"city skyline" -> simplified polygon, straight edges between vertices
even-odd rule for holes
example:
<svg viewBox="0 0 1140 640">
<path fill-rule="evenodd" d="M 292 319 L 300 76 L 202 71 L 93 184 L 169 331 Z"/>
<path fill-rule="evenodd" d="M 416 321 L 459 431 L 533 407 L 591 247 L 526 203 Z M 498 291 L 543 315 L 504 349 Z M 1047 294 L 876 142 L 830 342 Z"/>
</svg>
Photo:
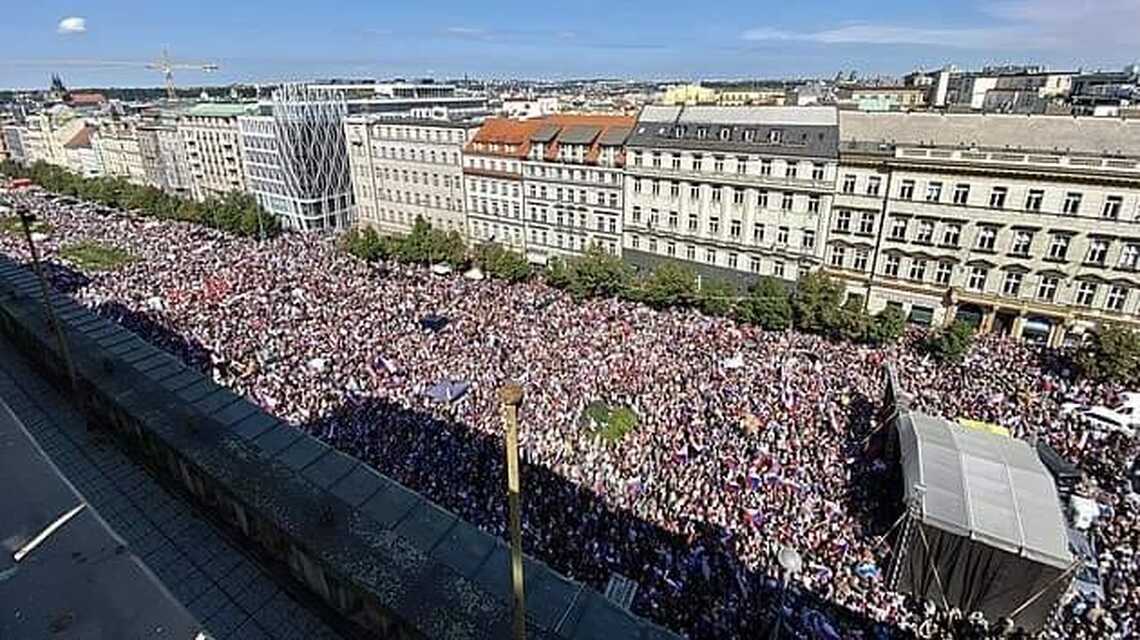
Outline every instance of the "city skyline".
<svg viewBox="0 0 1140 640">
<path fill-rule="evenodd" d="M 428 6 L 373 6 L 354 0 L 320 15 L 295 0 L 276 3 L 225 3 L 209 0 L 193 5 L 157 5 L 130 0 L 115 0 L 90 7 L 53 2 L 21 7 L 0 29 L 0 88 L 42 88 L 52 72 L 61 74 L 68 86 L 158 86 L 162 76 L 144 66 L 168 47 L 173 59 L 222 65 L 216 73 L 176 72 L 180 84 L 190 86 L 327 77 L 461 77 L 555 79 L 578 77 L 611 77 L 652 80 L 713 78 L 830 76 L 853 68 L 865 74 L 899 75 L 917 68 L 956 64 L 965 67 L 1007 63 L 1036 63 L 1056 69 L 1115 68 L 1137 61 L 1128 30 L 1140 20 L 1140 4 L 1130 0 L 1067 3 L 1059 0 L 1010 0 L 1002 2 L 913 3 L 856 1 L 837 8 L 816 0 L 778 7 L 752 6 L 733 0 L 695 17 L 691 7 L 672 0 L 646 8 L 586 1 L 571 10 L 510 2 L 488 7 L 449 2 Z"/>
</svg>

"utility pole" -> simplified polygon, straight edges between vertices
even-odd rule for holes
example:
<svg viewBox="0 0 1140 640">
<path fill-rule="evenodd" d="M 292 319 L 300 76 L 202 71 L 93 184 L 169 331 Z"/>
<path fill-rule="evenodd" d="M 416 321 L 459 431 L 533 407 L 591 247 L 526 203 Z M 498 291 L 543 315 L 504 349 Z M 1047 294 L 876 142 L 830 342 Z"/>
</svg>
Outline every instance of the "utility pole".
<svg viewBox="0 0 1140 640">
<path fill-rule="evenodd" d="M 61 354 L 64 360 L 72 391 L 76 389 L 76 379 L 74 367 L 68 346 L 50 300 L 50 291 L 32 235 L 31 227 L 35 220 L 35 216 L 22 206 L 17 208 L 17 213 L 20 219 L 23 233 L 30 253 L 34 269 L 40 284 L 45 315 L 55 334 Z"/>
<path fill-rule="evenodd" d="M 513 640 L 525 640 L 525 615 L 520 505 L 520 477 L 518 447 L 518 409 L 522 403 L 523 395 L 522 387 L 516 383 L 510 382 L 499 388 L 499 397 L 506 428 L 505 444 L 507 457 L 509 524 L 511 539 L 511 572 L 514 598 L 513 619 Z"/>
</svg>

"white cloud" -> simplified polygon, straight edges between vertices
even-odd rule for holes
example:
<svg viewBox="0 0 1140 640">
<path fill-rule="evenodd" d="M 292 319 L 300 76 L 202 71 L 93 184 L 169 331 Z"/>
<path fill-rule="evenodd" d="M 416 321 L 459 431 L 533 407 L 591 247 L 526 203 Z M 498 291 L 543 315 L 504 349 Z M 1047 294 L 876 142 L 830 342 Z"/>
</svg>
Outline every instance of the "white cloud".
<svg viewBox="0 0 1140 640">
<path fill-rule="evenodd" d="M 982 50 L 1056 50 L 1081 51 L 1087 54 L 1110 53 L 1118 54 L 1121 48 L 1135 49 L 1135 26 L 1140 23 L 1140 0 L 1002 0 L 982 4 L 982 22 L 977 26 L 945 27 L 938 25 L 907 25 L 865 22 L 849 23 L 814 31 L 789 31 L 776 28 L 758 28 L 745 31 L 741 37 L 748 41 L 794 41 L 827 44 L 898 45 L 919 45 Z"/>
<path fill-rule="evenodd" d="M 86 24 L 86 19 L 81 17 L 65 17 L 58 23 L 57 30 L 59 34 L 67 35 L 80 34 L 85 33 L 87 29 Z"/>
</svg>

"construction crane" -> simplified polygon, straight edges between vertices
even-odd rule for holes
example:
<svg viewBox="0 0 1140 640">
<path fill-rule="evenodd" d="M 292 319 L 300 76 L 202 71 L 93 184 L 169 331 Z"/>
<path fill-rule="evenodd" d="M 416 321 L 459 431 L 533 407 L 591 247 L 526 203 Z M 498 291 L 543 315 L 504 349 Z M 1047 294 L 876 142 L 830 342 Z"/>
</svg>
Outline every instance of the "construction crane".
<svg viewBox="0 0 1140 640">
<path fill-rule="evenodd" d="M 170 60 L 167 49 L 163 48 L 162 57 L 156 61 L 146 65 L 148 69 L 158 70 L 164 74 L 167 97 L 172 100 L 176 99 L 176 95 L 173 72 L 175 69 L 184 70 L 199 70 L 207 72 L 217 71 L 219 68 L 218 64 L 208 63 L 175 63 Z"/>
</svg>

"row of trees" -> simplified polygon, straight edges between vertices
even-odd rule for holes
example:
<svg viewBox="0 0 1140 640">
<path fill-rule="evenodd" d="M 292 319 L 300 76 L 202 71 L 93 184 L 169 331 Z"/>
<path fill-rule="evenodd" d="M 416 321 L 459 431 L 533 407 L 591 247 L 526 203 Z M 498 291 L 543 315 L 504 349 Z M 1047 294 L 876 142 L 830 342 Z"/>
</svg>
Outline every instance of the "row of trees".
<svg viewBox="0 0 1140 640">
<path fill-rule="evenodd" d="M 852 297 L 845 305 L 843 286 L 816 272 L 801 279 L 794 291 L 775 278 L 763 277 L 745 291 L 725 280 L 700 280 L 692 269 L 677 262 L 667 262 L 650 271 L 637 273 L 626 263 L 595 245 L 580 257 L 552 259 L 543 273 L 547 282 L 579 299 L 595 297 L 617 297 L 642 303 L 657 308 L 697 308 L 707 315 L 731 317 L 773 331 L 792 327 L 840 339 L 876 344 L 897 340 L 905 328 L 905 319 L 900 311 L 891 307 L 873 316 L 864 312 L 861 300 Z M 511 281 L 522 281 L 536 275 L 532 266 L 519 254 L 494 243 L 480 244 L 468 252 L 459 233 L 436 230 L 420 219 L 408 236 L 382 236 L 370 228 L 348 231 L 342 238 L 342 249 L 367 261 L 392 260 L 423 265 L 445 263 L 457 268 L 476 265 L 488 276 Z"/>
<path fill-rule="evenodd" d="M 4 161 L 0 166 L 0 173 L 11 178 L 26 178 L 48 191 L 97 203 L 105 206 L 138 212 L 151 217 L 197 223 L 247 237 L 271 237 L 280 232 L 280 225 L 276 217 L 265 213 L 251 195 L 237 192 L 199 202 L 173 196 L 153 187 L 133 184 L 120 177 L 85 178 L 63 168 L 40 161 L 26 168 L 10 161 Z"/>
</svg>

